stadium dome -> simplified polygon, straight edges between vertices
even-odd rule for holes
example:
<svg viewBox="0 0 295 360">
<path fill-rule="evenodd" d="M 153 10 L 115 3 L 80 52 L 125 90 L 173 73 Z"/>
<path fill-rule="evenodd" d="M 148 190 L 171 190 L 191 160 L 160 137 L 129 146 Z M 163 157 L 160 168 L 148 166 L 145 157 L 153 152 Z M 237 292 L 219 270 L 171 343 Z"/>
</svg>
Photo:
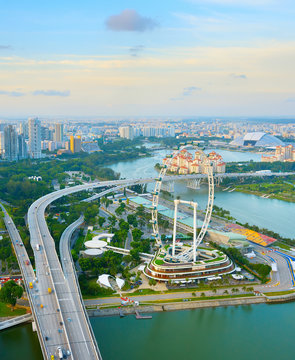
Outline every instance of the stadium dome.
<svg viewBox="0 0 295 360">
<path fill-rule="evenodd" d="M 230 145 L 239 146 L 248 146 L 265 147 L 269 147 L 284 146 L 284 143 L 279 139 L 274 136 L 267 134 L 263 132 L 251 132 L 237 138 L 230 142 Z"/>
</svg>

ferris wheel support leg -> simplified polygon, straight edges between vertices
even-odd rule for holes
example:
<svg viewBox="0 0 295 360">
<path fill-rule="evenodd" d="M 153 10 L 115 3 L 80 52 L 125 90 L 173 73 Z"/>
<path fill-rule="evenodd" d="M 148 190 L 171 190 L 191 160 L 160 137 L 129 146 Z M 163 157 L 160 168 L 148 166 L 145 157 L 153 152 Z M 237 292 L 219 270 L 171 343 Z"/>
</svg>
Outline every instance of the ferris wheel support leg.
<svg viewBox="0 0 295 360">
<path fill-rule="evenodd" d="M 193 261 L 196 262 L 196 254 L 197 246 L 196 248 L 197 236 L 196 237 L 197 229 L 197 203 L 194 203 L 194 215 L 193 222 L 194 220 L 193 227 Z"/>
<path fill-rule="evenodd" d="M 175 208 L 174 217 L 174 221 L 173 236 L 172 253 L 173 258 L 175 255 L 175 249 L 176 237 L 177 221 L 177 210 L 179 202 L 179 200 L 174 200 Z"/>
</svg>

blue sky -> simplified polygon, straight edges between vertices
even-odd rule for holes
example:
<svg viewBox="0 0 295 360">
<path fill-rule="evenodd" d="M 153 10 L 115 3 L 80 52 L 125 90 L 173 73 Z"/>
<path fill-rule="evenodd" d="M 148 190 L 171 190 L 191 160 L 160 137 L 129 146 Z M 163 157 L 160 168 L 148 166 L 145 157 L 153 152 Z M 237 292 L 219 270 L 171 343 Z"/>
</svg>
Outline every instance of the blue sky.
<svg viewBox="0 0 295 360">
<path fill-rule="evenodd" d="M 42 115 L 61 116 L 79 115 L 83 116 L 102 115 L 119 116 L 169 115 L 263 116 L 295 115 L 295 96 L 294 74 L 295 46 L 295 3 L 289 0 L 200 0 L 124 1 L 69 1 L 52 1 L 48 2 L 15 0 L 1 6 L 0 17 L 0 116 Z"/>
</svg>

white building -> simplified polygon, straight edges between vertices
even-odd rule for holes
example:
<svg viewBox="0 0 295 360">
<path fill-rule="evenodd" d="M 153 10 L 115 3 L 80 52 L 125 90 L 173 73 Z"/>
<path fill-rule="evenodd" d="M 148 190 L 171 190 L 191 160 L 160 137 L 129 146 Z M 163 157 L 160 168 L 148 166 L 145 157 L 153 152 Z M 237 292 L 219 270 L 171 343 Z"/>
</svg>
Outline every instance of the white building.
<svg viewBox="0 0 295 360">
<path fill-rule="evenodd" d="M 41 127 L 40 122 L 38 118 L 29 118 L 28 122 L 29 132 L 29 156 L 36 159 L 41 158 Z"/>
<path fill-rule="evenodd" d="M 133 127 L 129 126 L 124 126 L 126 127 L 119 127 L 119 134 L 121 138 L 123 138 L 130 139 L 130 140 L 134 139 L 134 131 Z"/>
</svg>

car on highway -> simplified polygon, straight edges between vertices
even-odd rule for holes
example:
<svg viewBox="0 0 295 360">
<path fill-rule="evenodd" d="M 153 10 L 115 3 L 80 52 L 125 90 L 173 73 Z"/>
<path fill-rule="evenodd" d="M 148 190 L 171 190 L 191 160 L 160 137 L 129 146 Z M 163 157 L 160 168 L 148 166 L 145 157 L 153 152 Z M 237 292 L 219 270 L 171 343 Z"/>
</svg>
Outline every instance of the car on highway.
<svg viewBox="0 0 295 360">
<path fill-rule="evenodd" d="M 60 360 L 63 359 L 64 356 L 63 353 L 61 346 L 60 345 L 57 349 L 57 353 Z"/>
</svg>

